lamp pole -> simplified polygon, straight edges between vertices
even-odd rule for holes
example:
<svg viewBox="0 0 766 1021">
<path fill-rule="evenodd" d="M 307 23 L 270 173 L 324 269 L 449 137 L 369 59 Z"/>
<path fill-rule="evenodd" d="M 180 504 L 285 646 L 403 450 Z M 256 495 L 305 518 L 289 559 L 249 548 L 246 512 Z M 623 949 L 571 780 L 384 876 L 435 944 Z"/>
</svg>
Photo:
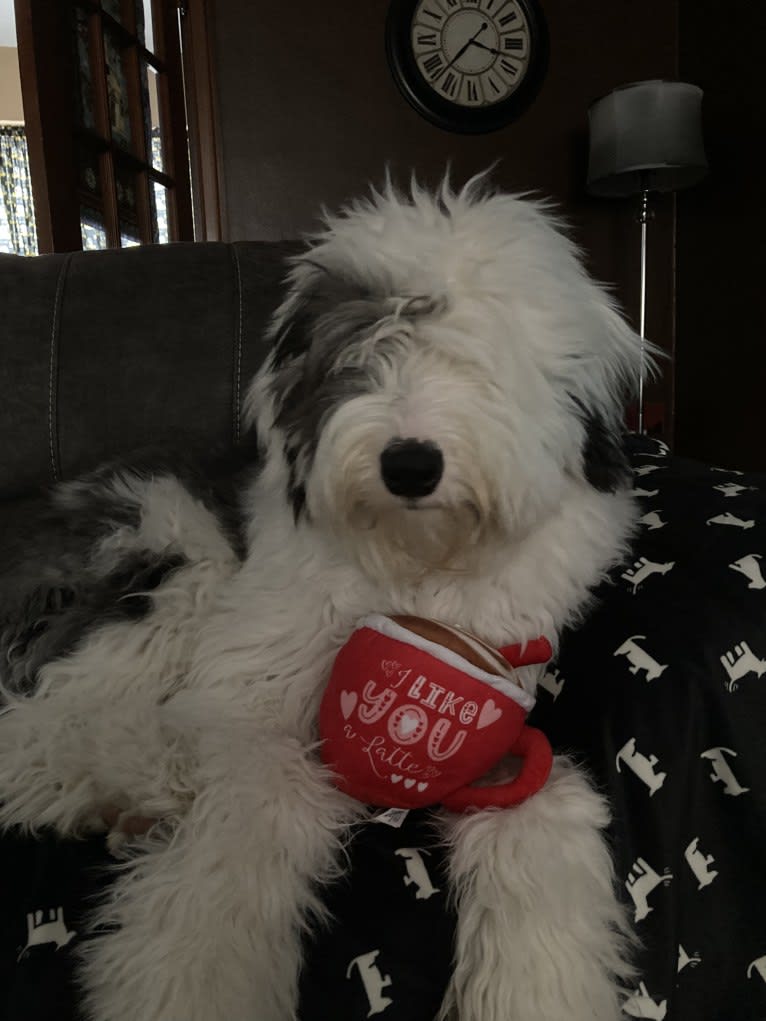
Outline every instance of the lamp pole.
<svg viewBox="0 0 766 1021">
<path fill-rule="evenodd" d="M 649 205 L 649 193 L 647 189 L 642 187 L 638 219 L 641 226 L 640 290 L 640 334 L 641 340 L 639 374 L 638 419 L 638 435 L 643 435 L 645 431 L 644 422 L 645 343 L 646 337 L 646 267 L 647 245 L 647 225 L 650 218 Z"/>
<path fill-rule="evenodd" d="M 640 277 L 640 343 L 637 428 L 639 434 L 645 435 L 647 426 L 645 400 L 649 361 L 649 341 L 646 330 L 647 255 L 648 222 L 655 217 L 649 196 L 659 193 L 670 193 L 694 184 L 706 176 L 707 164 L 702 135 L 701 112 L 702 89 L 687 82 L 653 79 L 621 85 L 592 103 L 588 110 L 590 133 L 587 187 L 590 194 L 605 197 L 629 197 L 636 205 L 635 221 L 641 226 Z"/>
</svg>

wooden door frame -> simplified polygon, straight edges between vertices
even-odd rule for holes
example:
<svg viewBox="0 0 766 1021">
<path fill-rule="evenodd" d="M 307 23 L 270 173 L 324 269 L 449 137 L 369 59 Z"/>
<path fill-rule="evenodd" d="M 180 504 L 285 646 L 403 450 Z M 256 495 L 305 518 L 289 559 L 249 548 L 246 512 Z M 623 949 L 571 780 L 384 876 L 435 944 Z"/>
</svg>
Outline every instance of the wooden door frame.
<svg viewBox="0 0 766 1021">
<path fill-rule="evenodd" d="M 224 190 L 215 65 L 213 50 L 214 0 L 178 0 L 181 17 L 184 73 L 192 183 L 196 240 L 217 241 L 226 240 Z"/>
<path fill-rule="evenodd" d="M 26 136 L 28 148 L 39 252 L 70 251 L 82 248 L 79 212 L 70 201 L 77 188 L 77 169 L 72 128 L 72 89 L 62 88 L 61 83 L 73 81 L 72 47 L 62 48 L 56 43 L 69 29 L 70 10 L 67 4 L 38 5 L 15 0 L 15 11 L 18 53 Z M 56 111 L 54 116 L 44 115 L 44 111 Z M 50 124 L 45 132 L 41 129 L 44 122 Z"/>
<path fill-rule="evenodd" d="M 71 37 L 71 4 L 46 0 L 15 0 L 18 51 L 27 141 L 40 252 L 71 251 L 82 248 L 79 203 L 73 199 L 78 190 L 78 164 L 75 139 L 72 89 L 61 84 L 74 82 L 74 48 L 60 42 Z M 168 214 L 176 240 L 223 240 L 223 193 L 212 48 L 209 0 L 164 0 L 159 17 L 155 14 L 155 30 L 166 38 L 178 38 L 176 20 L 180 16 L 182 57 L 177 43 L 167 51 L 167 79 L 184 88 L 186 115 L 169 118 L 173 152 L 185 154 L 170 169 L 174 180 L 181 186 L 168 193 Z M 166 97 L 159 96 L 165 117 L 170 117 Z M 188 127 L 188 164 L 186 159 L 187 141 L 184 119 Z M 107 232 L 112 245 L 116 228 Z"/>
</svg>

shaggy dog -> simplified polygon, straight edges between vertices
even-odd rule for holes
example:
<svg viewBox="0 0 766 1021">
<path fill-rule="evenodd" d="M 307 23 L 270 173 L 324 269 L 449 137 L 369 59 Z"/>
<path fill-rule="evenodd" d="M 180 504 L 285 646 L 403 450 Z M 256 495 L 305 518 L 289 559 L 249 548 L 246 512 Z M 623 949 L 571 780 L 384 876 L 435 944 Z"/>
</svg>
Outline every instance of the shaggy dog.
<svg viewBox="0 0 766 1021">
<path fill-rule="evenodd" d="M 271 353 L 248 392 L 245 413 L 261 442 L 261 467 L 242 497 L 248 530 L 242 559 L 213 500 L 171 470 L 104 472 L 58 489 L 55 505 L 69 523 L 66 550 L 3 631 L 7 707 L 0 719 L 0 822 L 34 831 L 47 825 L 69 835 L 100 828 L 120 812 L 109 841 L 116 847 L 131 815 L 160 820 L 142 837 L 130 838 L 114 886 L 94 922 L 104 933 L 86 946 L 81 975 L 88 1009 L 95 1021 L 288 1021 L 295 1017 L 301 931 L 322 912 L 321 886 L 341 870 L 348 829 L 368 812 L 334 787 L 317 754 L 317 710 L 333 658 L 361 616 L 371 612 L 417 614 L 461 626 L 499 647 L 543 634 L 553 640 L 582 613 L 592 588 L 623 555 L 634 518 L 629 471 L 620 449 L 621 408 L 628 384 L 636 378 L 641 346 L 604 291 L 587 277 L 578 253 L 543 204 L 491 192 L 480 178 L 461 189 L 401 196 L 389 187 L 332 218 L 290 268 L 287 297 L 274 317 Z M 454 972 L 440 1016 L 463 1021 L 617 1021 L 627 939 L 603 832 L 609 816 L 604 802 L 570 761 L 558 759 L 546 788 L 517 809 L 438 814 L 458 909 Z"/>
</svg>

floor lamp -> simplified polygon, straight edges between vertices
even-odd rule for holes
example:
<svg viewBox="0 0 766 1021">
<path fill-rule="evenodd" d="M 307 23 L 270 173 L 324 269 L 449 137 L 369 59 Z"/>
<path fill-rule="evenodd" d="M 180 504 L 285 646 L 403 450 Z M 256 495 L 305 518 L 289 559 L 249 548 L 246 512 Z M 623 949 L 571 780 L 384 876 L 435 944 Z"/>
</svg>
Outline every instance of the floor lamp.
<svg viewBox="0 0 766 1021">
<path fill-rule="evenodd" d="M 637 220 L 640 225 L 640 335 L 642 339 L 642 354 L 639 375 L 638 432 L 645 433 L 644 413 L 646 293 L 647 224 L 651 217 L 650 200 L 651 193 L 676 191 L 699 181 L 708 171 L 702 136 L 701 111 L 702 89 L 688 83 L 658 80 L 631 83 L 616 89 L 593 103 L 589 109 L 590 143 L 587 187 L 591 194 L 604 197 L 639 196 Z"/>
</svg>

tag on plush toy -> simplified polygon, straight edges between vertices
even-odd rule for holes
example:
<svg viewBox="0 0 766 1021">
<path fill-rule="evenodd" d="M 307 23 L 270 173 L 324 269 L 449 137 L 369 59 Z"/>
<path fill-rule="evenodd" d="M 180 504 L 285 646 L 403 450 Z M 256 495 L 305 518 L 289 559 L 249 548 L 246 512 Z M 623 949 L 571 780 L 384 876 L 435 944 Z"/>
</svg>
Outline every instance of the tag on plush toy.
<svg viewBox="0 0 766 1021">
<path fill-rule="evenodd" d="M 377 813 L 371 817 L 370 821 L 384 824 L 394 828 L 401 828 L 406 818 L 409 813 L 409 809 L 397 808 L 387 808 Z"/>
<path fill-rule="evenodd" d="M 544 785 L 552 767 L 552 750 L 544 735 L 524 722 L 535 701 L 517 681 L 513 666 L 547 662 L 552 652 L 545 638 L 504 650 L 504 656 L 466 632 L 424 618 L 373 616 L 364 618 L 337 656 L 320 709 L 320 732 L 323 761 L 333 770 L 337 787 L 366 804 L 401 809 L 419 808 L 440 803 L 452 811 L 491 806 L 503 807 L 520 803 Z M 510 782 L 494 786 L 471 786 L 508 754 L 522 759 L 520 774 Z"/>
</svg>

